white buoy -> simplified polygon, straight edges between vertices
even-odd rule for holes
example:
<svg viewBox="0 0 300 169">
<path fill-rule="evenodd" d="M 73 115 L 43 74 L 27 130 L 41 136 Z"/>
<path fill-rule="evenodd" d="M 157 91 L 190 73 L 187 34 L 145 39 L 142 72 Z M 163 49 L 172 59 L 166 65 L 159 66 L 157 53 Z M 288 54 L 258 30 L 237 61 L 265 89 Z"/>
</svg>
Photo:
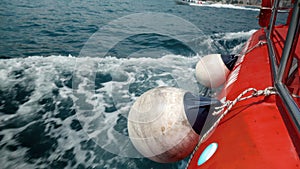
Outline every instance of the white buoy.
<svg viewBox="0 0 300 169">
<path fill-rule="evenodd" d="M 162 163 L 174 162 L 185 158 L 193 151 L 199 140 L 199 135 L 195 133 L 188 120 L 185 112 L 184 103 L 184 97 L 187 91 L 171 87 L 160 87 L 153 89 L 146 92 L 136 100 L 129 113 L 128 120 L 128 130 L 130 139 L 137 150 L 144 156 L 154 161 Z"/>
<path fill-rule="evenodd" d="M 200 59 L 197 64 L 196 67 L 196 77 L 197 81 L 207 87 L 212 88 L 216 88 L 220 86 L 225 82 L 228 75 L 230 71 L 222 59 L 221 54 L 210 54 L 212 55 L 207 55 Z M 236 61 L 235 57 L 234 59 L 234 63 Z"/>
</svg>

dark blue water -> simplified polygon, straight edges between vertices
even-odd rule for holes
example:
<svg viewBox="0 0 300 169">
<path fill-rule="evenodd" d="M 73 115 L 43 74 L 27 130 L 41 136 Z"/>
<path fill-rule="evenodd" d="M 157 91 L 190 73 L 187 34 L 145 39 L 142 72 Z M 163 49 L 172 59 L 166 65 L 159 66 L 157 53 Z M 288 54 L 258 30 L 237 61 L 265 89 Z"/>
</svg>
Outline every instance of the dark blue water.
<svg viewBox="0 0 300 169">
<path fill-rule="evenodd" d="M 209 53 L 237 53 L 250 36 L 258 27 L 257 20 L 258 10 L 241 7 L 223 6 L 206 7 L 186 6 L 177 5 L 171 0 L 91 0 L 87 1 L 75 0 L 54 1 L 50 0 L 2 0 L 0 7 L 0 149 L 0 168 L 10 169 L 21 168 L 115 168 L 119 169 L 124 168 L 185 168 L 186 160 L 171 164 L 159 164 L 141 157 L 132 146 L 128 137 L 127 124 L 127 117 L 130 107 L 136 98 L 146 91 L 154 87 L 163 85 L 179 87 L 195 93 L 205 93 L 204 89 L 198 85 L 194 76 L 194 68 L 200 56 Z"/>
<path fill-rule="evenodd" d="M 256 17 L 259 11 L 233 9 L 227 8 L 218 8 L 183 6 L 175 5 L 174 1 L 170 0 L 161 1 L 157 0 L 148 1 L 144 0 L 126 0 L 122 1 L 106 0 L 97 1 L 93 0 L 86 2 L 80 0 L 64 1 L 46 1 L 30 0 L 32 1 L 2 0 L 0 8 L 0 56 L 5 57 L 15 57 L 61 55 L 67 55 L 78 56 L 81 49 L 90 36 L 102 27 L 114 20 L 127 15 L 135 13 L 148 12 L 160 12 L 175 15 L 191 22 L 206 34 L 211 35 L 218 33 L 248 31 L 258 28 Z"/>
</svg>

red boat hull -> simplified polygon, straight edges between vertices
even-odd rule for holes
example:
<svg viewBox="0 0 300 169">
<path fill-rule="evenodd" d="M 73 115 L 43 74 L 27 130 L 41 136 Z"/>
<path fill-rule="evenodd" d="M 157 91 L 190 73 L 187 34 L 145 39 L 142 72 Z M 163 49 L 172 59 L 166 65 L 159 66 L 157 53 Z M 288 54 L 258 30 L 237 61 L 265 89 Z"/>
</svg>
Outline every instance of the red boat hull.
<svg viewBox="0 0 300 169">
<path fill-rule="evenodd" d="M 238 102 L 228 114 L 224 118 L 209 138 L 201 144 L 191 160 L 188 168 L 193 169 L 197 168 L 206 169 L 230 169 L 237 168 L 241 169 L 265 168 L 280 169 L 287 168 L 289 169 L 300 168 L 299 152 L 300 148 L 300 141 L 299 136 L 294 130 L 290 123 L 285 111 L 282 107 L 277 95 L 271 95 L 269 96 L 261 96 Z M 240 93 L 249 88 L 264 89 L 273 85 L 272 73 L 270 63 L 267 44 L 264 29 L 260 29 L 249 39 L 244 50 L 249 52 L 239 58 L 233 70 L 229 76 L 222 92 L 220 98 L 226 97 L 226 100 L 234 100 Z M 288 28 L 287 26 L 280 26 L 275 28 L 273 40 L 275 47 L 275 52 L 280 56 L 282 52 Z M 212 143 L 218 143 L 218 148 L 211 158 L 202 165 L 198 165 L 198 160 L 201 154 L 207 146 Z M 294 94 L 299 95 L 299 77 L 300 71 L 290 86 L 295 88 Z M 300 48 L 295 51 L 298 58 L 298 66 L 299 64 Z"/>
</svg>

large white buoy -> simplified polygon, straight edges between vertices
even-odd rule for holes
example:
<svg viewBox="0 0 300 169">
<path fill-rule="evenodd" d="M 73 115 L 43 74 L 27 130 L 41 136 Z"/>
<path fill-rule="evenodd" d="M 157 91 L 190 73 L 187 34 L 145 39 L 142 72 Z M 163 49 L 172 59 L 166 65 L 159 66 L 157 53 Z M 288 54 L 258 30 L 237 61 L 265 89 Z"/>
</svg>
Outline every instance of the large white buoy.
<svg viewBox="0 0 300 169">
<path fill-rule="evenodd" d="M 159 87 L 148 91 L 138 98 L 130 110 L 128 118 L 128 130 L 130 139 L 137 150 L 144 156 L 154 161 L 162 163 L 174 162 L 185 158 L 193 151 L 199 140 L 199 135 L 194 131 L 187 118 L 184 105 L 184 97 L 187 91 L 171 87 Z"/>
<path fill-rule="evenodd" d="M 233 67 L 237 59 L 238 58 L 232 55 L 210 54 L 212 55 L 207 55 L 200 59 L 197 64 L 196 67 L 196 77 L 197 81 L 207 87 L 214 88 L 216 88 L 220 86 L 225 82 L 228 75 L 230 71 Z"/>
</svg>

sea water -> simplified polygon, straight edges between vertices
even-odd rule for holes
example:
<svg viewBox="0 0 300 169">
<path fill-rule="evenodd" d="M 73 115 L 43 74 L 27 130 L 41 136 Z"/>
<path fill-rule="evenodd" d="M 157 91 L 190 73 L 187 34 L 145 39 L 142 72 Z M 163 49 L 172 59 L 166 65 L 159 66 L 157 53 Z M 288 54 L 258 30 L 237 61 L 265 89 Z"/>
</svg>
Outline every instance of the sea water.
<svg viewBox="0 0 300 169">
<path fill-rule="evenodd" d="M 75 0 L 56 1 L 52 0 L 2 0 L 0 8 L 0 167 L 5 169 L 59 168 L 114 168 L 118 169 L 129 168 L 136 169 L 145 168 L 185 168 L 187 159 L 171 164 L 159 164 L 142 157 L 132 146 L 128 137 L 127 124 L 127 117 L 131 106 L 136 99 L 147 90 L 159 86 L 170 86 L 182 88 L 196 94 L 207 95 L 207 89 L 197 83 L 194 74 L 195 65 L 201 56 L 212 53 L 234 54 L 239 52 L 249 37 L 259 28 L 257 22 L 258 10 L 243 7 L 223 6 L 217 5 L 211 7 L 178 5 L 172 0 L 91 0 L 87 1 Z"/>
</svg>

